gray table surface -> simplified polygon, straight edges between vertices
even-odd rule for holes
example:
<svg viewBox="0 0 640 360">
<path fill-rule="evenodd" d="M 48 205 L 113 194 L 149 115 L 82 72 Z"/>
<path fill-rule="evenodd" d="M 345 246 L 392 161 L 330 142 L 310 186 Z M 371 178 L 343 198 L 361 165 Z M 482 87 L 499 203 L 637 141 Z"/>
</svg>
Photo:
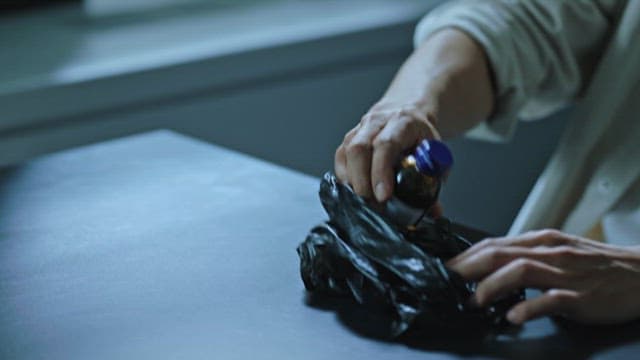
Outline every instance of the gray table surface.
<svg viewBox="0 0 640 360">
<path fill-rule="evenodd" d="M 385 342 L 361 335 L 340 312 L 309 306 L 299 276 L 296 248 L 311 226 L 326 218 L 316 197 L 318 180 L 274 165 L 163 130 L 50 155 L 0 172 L 0 359 L 413 359 L 467 357 L 512 357 L 516 358 L 589 357 L 611 358 L 640 356 L 640 327 L 635 324 L 605 328 L 563 327 L 548 319 L 532 321 L 515 334 L 457 340 L 438 339 L 406 343 Z"/>
</svg>

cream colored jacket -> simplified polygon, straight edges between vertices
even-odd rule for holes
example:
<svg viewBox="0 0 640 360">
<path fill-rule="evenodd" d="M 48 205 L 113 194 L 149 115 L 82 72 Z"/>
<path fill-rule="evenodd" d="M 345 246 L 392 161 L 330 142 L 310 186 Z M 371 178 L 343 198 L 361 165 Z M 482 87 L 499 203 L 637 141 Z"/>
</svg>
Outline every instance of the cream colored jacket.
<svg viewBox="0 0 640 360">
<path fill-rule="evenodd" d="M 625 244 L 640 243 L 640 0 L 469 0 L 448 2 L 429 13 L 418 25 L 415 36 L 416 47 L 432 33 L 446 27 L 455 27 L 469 34 L 484 47 L 493 71 L 497 101 L 494 115 L 471 132 L 470 136 L 493 140 L 509 139 L 519 119 L 534 119 L 543 117 L 571 103 L 577 102 L 566 130 L 551 159 L 532 190 L 511 228 L 510 234 L 516 234 L 527 230 L 550 227 L 576 234 L 583 234 L 601 220 L 606 238 L 609 242 Z"/>
</svg>

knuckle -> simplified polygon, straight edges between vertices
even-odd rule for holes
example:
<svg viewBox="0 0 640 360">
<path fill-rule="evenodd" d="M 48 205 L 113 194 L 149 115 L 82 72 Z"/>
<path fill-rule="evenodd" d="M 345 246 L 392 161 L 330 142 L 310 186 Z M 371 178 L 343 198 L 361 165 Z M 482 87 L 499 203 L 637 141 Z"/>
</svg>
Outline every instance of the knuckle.
<svg viewBox="0 0 640 360">
<path fill-rule="evenodd" d="M 576 249 L 570 246 L 565 245 L 561 245 L 554 248 L 552 254 L 555 256 L 563 258 L 576 257 L 582 254 Z"/>
<path fill-rule="evenodd" d="M 513 261 L 513 265 L 518 275 L 521 279 L 525 279 L 531 276 L 531 275 L 536 269 L 535 263 L 528 259 L 523 258 L 519 258 Z"/>
<path fill-rule="evenodd" d="M 347 143 L 358 131 L 360 129 L 361 125 L 362 124 L 358 123 L 344 135 L 343 139 L 343 143 Z"/>
<path fill-rule="evenodd" d="M 372 112 L 369 112 L 362 116 L 362 117 L 360 121 L 361 124 L 369 124 L 378 122 L 381 120 L 381 116 L 377 114 Z"/>
<path fill-rule="evenodd" d="M 412 116 L 407 116 L 406 119 L 407 125 L 410 126 L 414 127 L 418 129 L 426 129 L 428 128 L 428 124 L 424 118 L 417 116 L 413 113 Z"/>
<path fill-rule="evenodd" d="M 366 153 L 371 151 L 372 147 L 370 143 L 366 142 L 362 142 L 358 141 L 359 142 L 352 142 L 346 146 L 346 153 L 350 156 L 358 156 Z"/>
<path fill-rule="evenodd" d="M 559 231 L 555 229 L 544 229 L 536 232 L 536 236 L 540 238 L 544 241 L 549 243 L 554 242 L 558 239 L 562 237 L 562 233 Z"/>
<path fill-rule="evenodd" d="M 509 257 L 509 253 L 504 249 L 500 247 L 493 246 L 489 246 L 485 251 L 487 251 L 489 255 L 490 262 L 494 267 L 499 266 L 506 262 Z"/>
<path fill-rule="evenodd" d="M 392 137 L 388 136 L 379 136 L 374 140 L 373 144 L 373 148 L 396 148 L 400 146 L 400 142 L 396 139 Z"/>
<path fill-rule="evenodd" d="M 361 117 L 360 122 L 361 123 L 365 123 L 370 122 L 373 116 L 371 112 L 367 112 Z"/>
<path fill-rule="evenodd" d="M 415 117 L 409 117 L 405 119 L 405 127 L 411 132 L 418 135 L 418 137 L 423 138 L 431 133 L 429 124 L 425 122 L 425 121 Z"/>
</svg>

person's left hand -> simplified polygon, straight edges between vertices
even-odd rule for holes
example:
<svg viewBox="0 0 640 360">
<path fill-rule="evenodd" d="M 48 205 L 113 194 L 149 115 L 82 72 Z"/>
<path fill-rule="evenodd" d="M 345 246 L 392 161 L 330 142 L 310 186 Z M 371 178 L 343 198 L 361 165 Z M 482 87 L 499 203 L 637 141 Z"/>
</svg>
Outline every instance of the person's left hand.
<svg viewBox="0 0 640 360">
<path fill-rule="evenodd" d="M 479 306 L 486 305 L 520 288 L 535 288 L 543 291 L 540 296 L 526 300 L 514 306 L 507 314 L 507 318 L 511 323 L 520 324 L 528 320 L 547 315 L 560 315 L 583 323 L 618 323 L 640 318 L 640 248 L 609 245 L 570 235 L 554 230 L 543 230 L 512 237 L 486 239 L 449 261 L 447 265 L 468 280 L 480 281 L 473 300 Z"/>
</svg>

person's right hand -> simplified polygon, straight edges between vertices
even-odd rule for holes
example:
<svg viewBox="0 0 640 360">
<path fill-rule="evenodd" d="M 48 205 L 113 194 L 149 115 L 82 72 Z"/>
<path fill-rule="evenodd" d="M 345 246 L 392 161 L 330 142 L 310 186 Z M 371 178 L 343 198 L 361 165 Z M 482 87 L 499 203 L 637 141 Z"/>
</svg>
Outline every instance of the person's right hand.
<svg viewBox="0 0 640 360">
<path fill-rule="evenodd" d="M 417 108 L 387 103 L 383 100 L 372 107 L 355 127 L 346 134 L 342 143 L 335 152 L 335 174 L 343 183 L 350 184 L 355 192 L 359 195 L 369 199 L 374 198 L 381 203 L 389 199 L 393 192 L 394 182 L 394 167 L 406 151 L 415 147 L 424 139 L 441 139 L 434 125 L 435 120 L 433 115 L 421 113 Z"/>
<path fill-rule="evenodd" d="M 405 151 L 413 149 L 423 139 L 441 139 L 434 125 L 439 121 L 438 128 L 444 136 L 449 137 L 461 134 L 477 125 L 491 114 L 494 100 L 489 63 L 481 45 L 464 32 L 454 28 L 444 28 L 425 39 L 404 63 L 380 101 L 365 114 L 358 125 L 347 133 L 335 154 L 335 173 L 343 183 L 350 184 L 358 195 L 383 203 L 390 198 L 394 189 L 394 168 Z"/>
</svg>

